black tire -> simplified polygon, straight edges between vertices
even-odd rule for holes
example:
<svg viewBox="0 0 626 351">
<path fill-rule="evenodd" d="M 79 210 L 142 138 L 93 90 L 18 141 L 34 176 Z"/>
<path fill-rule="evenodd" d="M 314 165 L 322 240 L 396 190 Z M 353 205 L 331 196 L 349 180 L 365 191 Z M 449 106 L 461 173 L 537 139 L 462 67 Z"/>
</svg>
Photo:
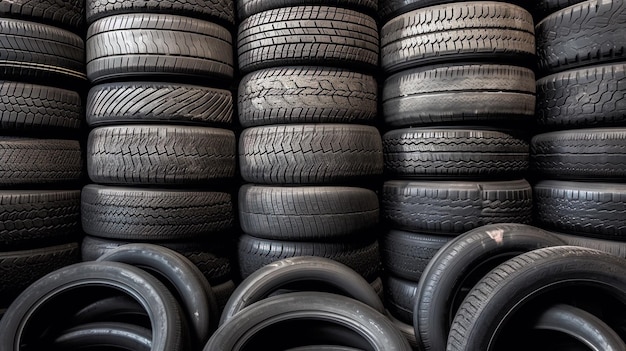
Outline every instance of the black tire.
<svg viewBox="0 0 626 351">
<path fill-rule="evenodd" d="M 345 8 L 352 8 L 363 12 L 370 13 L 375 12 L 378 8 L 378 0 L 293 0 L 237 0 L 237 6 L 239 19 L 242 20 L 255 14 L 268 10 L 287 7 L 306 5 L 320 5 L 333 6 Z"/>
<path fill-rule="evenodd" d="M 236 288 L 236 284 L 231 280 L 225 282 L 218 285 L 213 285 L 212 288 L 213 294 L 215 295 L 217 303 L 219 313 L 221 314 L 225 307 L 228 300 Z"/>
<path fill-rule="evenodd" d="M 260 70 L 247 75 L 240 81 L 238 98 L 239 122 L 245 127 L 271 124 L 294 123 L 371 123 L 377 118 L 377 80 L 372 76 L 337 68 L 317 67 L 282 67 Z"/>
<path fill-rule="evenodd" d="M 416 9 L 452 2 L 452 0 L 381 0 L 379 7 L 379 15 L 383 24 L 391 19 L 400 15 Z M 521 6 L 527 6 L 526 0 L 508 0 L 505 2 L 517 4 Z"/>
<path fill-rule="evenodd" d="M 226 125 L 232 124 L 233 114 L 233 98 L 230 90 L 216 89 L 194 85 L 153 82 L 133 82 L 131 83 L 113 83 L 94 86 L 88 93 L 86 109 L 87 123 L 91 126 L 99 126 L 109 124 L 121 124 L 146 122 L 167 123 L 217 124 Z"/>
<path fill-rule="evenodd" d="M 624 223 L 624 216 L 626 212 L 626 185 L 614 183 L 592 183 L 557 181 L 541 181 L 534 185 L 535 211 L 535 218 L 539 224 L 547 228 L 566 233 L 574 233 L 586 236 L 613 240 L 626 241 L 626 223 Z"/>
<path fill-rule="evenodd" d="M 533 137 L 531 143 L 531 162 L 536 173 L 546 178 L 552 178 L 562 180 L 616 180 L 621 181 L 626 175 L 626 128 L 597 128 L 591 129 L 569 130 L 540 134 Z"/>
<path fill-rule="evenodd" d="M 535 5 L 534 12 L 535 17 L 537 22 L 551 14 L 568 7 L 585 1 L 587 0 L 538 0 Z"/>
<path fill-rule="evenodd" d="M 518 120 L 529 119 L 535 115 L 535 75 L 531 69 L 507 65 L 484 65 L 454 65 L 432 68 L 419 68 L 403 71 L 390 76 L 385 82 L 383 92 L 383 112 L 386 125 L 393 128 L 421 125 L 472 122 L 507 122 Z"/>
<path fill-rule="evenodd" d="M 516 315 L 522 311 L 530 312 L 542 300 L 541 295 L 559 296 L 563 299 L 569 294 L 575 294 L 577 289 L 591 289 L 594 297 L 604 295 L 617 299 L 616 304 L 624 304 L 626 293 L 626 261 L 601 251 L 569 246 L 561 246 L 540 249 L 525 253 L 513 258 L 498 266 L 473 287 L 460 307 L 451 327 L 446 350 L 453 351 L 467 350 L 468 345 L 472 345 L 472 349 L 488 351 L 496 349 L 500 336 L 505 336 L 507 324 L 514 322 Z M 520 337 L 508 339 L 514 341 Z M 620 306 L 610 306 L 614 309 Z"/>
<path fill-rule="evenodd" d="M 466 294 L 484 275 L 504 261 L 521 253 L 544 247 L 563 245 L 563 241 L 545 231 L 531 226 L 519 224 L 496 224 L 478 228 L 464 234 L 449 242 L 438 251 L 424 271 L 418 285 L 413 323 L 423 350 L 445 350 L 450 325 Z M 478 348 L 475 350 L 488 350 L 485 348 Z"/>
<path fill-rule="evenodd" d="M 31 21 L 44 23 L 63 28 L 77 32 L 83 27 L 84 5 L 84 1 L 80 0 L 56 1 L 58 0 L 14 0 L 10 1 L 4 1 L 0 2 L 0 15 L 3 17 L 18 18 Z"/>
<path fill-rule="evenodd" d="M 408 232 L 396 230 L 389 230 L 380 240 L 380 248 L 381 258 L 384 269 L 393 275 L 406 280 L 419 281 L 423 271 L 438 250 L 453 238 L 452 236 L 434 235 Z M 406 323 L 412 324 L 412 320 Z"/>
<path fill-rule="evenodd" d="M 58 129 L 78 130 L 82 123 L 83 117 L 81 98 L 77 92 L 46 86 L 8 81 L 0 81 L 0 129 L 9 130 L 48 131 Z M 0 2 L 1 7 L 4 2 Z"/>
<path fill-rule="evenodd" d="M 340 295 L 316 292 L 298 292 L 271 297 L 246 309 L 219 328 L 204 348 L 205 351 L 220 350 L 246 350 L 243 340 L 261 340 L 272 343 L 276 349 L 287 349 L 295 347 L 312 345 L 313 341 L 318 344 L 333 344 L 377 351 L 407 351 L 411 350 L 407 340 L 384 315 L 359 301 Z M 304 328 L 307 324 L 312 328 Z"/>
<path fill-rule="evenodd" d="M 0 18 L 0 74 L 3 79 L 12 79 L 20 81 L 35 81 L 47 84 L 53 83 L 61 85 L 69 85 L 74 86 L 85 81 L 84 43 L 80 36 L 62 29 L 43 24 L 7 18 Z"/>
<path fill-rule="evenodd" d="M 396 178 L 431 178 L 435 179 L 448 178 L 477 178 L 481 179 L 505 177 L 518 178 L 524 176 L 528 168 L 529 148 L 528 143 L 521 139 L 499 131 L 461 129 L 439 129 L 435 128 L 421 129 L 406 128 L 389 131 L 383 135 L 383 145 L 385 157 L 385 170 L 390 175 Z"/>
<path fill-rule="evenodd" d="M 64 331 L 53 341 L 51 347 L 61 350 L 82 350 L 86 348 L 113 348 L 122 350 L 145 351 L 152 351 L 152 334 L 149 329 L 131 324 L 121 323 L 104 323 L 93 323 L 77 326 Z"/>
<path fill-rule="evenodd" d="M 81 217 L 84 231 L 88 234 L 105 238 L 139 241 L 177 240 L 204 237 L 231 229 L 234 222 L 233 204 L 230 193 L 205 191 L 143 188 L 111 187 L 91 184 L 84 187 L 82 192 Z"/>
<path fill-rule="evenodd" d="M 550 15 L 536 25 L 538 65 L 540 70 L 546 74 L 558 72 L 577 67 L 617 61 L 623 61 L 626 56 L 626 3 L 622 0 L 589 0 L 566 8 Z"/>
<path fill-rule="evenodd" d="M 385 24 L 381 30 L 381 46 L 382 68 L 388 73 L 394 72 L 415 66 L 454 61 L 488 60 L 492 62 L 498 60 L 526 64 L 533 59 L 535 52 L 535 41 L 532 15 L 519 6 L 498 2 L 476 1 L 439 5 L 411 11 L 394 18 Z"/>
<path fill-rule="evenodd" d="M 244 130 L 239 139 L 239 158 L 241 173 L 244 180 L 253 183 L 276 184 L 310 184 L 351 182 L 369 177 L 382 175 L 383 163 L 382 143 L 378 130 L 371 126 L 335 124 L 303 124 L 301 125 L 286 125 L 255 127 Z"/>
<path fill-rule="evenodd" d="M 68 319 L 67 325 L 74 326 L 78 326 L 92 323 L 113 322 L 129 323 L 139 327 L 150 328 L 151 323 L 145 309 L 131 296 L 120 293 L 114 293 L 107 297 L 102 298 L 82 306 L 79 310 Z"/>
<path fill-rule="evenodd" d="M 80 190 L 2 190 L 0 194 L 0 250 L 5 251 L 17 248 L 22 249 L 53 245 L 57 243 L 70 241 L 77 238 L 81 234 L 80 221 Z"/>
<path fill-rule="evenodd" d="M 122 126 L 99 127 L 90 132 L 87 144 L 87 168 L 91 180 L 98 183 L 113 184 L 196 184 L 233 177 L 235 173 L 235 136 L 232 131 L 218 128 L 160 125 L 128 125 Z"/>
<path fill-rule="evenodd" d="M 537 81 L 537 120 L 540 125 L 550 128 L 558 128 L 567 129 L 581 127 L 589 127 L 616 126 L 623 125 L 626 120 L 626 86 L 620 83 L 626 80 L 626 64 L 617 63 L 572 70 L 548 76 Z"/>
<path fill-rule="evenodd" d="M 413 326 L 410 324 L 405 323 L 399 320 L 387 312 L 387 316 L 390 320 L 396 327 L 405 337 L 408 341 L 413 351 L 420 351 Z"/>
<path fill-rule="evenodd" d="M 239 209 L 239 218 L 242 230 L 246 233 L 261 238 L 290 241 L 328 241 L 339 240 L 348 236 L 357 236 L 378 224 L 379 210 L 378 198 L 375 192 L 367 189 L 350 187 L 290 187 L 245 185 L 240 188 L 238 205 Z"/>
<path fill-rule="evenodd" d="M 332 260 L 320 257 L 295 257 L 281 260 L 265 266 L 248 276 L 235 290 L 228 301 L 220 318 L 220 326 L 228 322 L 244 309 L 266 298 L 274 292 L 295 283 L 310 283 L 314 290 L 310 291 L 325 291 L 317 289 L 331 288 L 333 292 L 358 300 L 383 314 L 385 313 L 383 303 L 374 289 L 363 277 L 347 266 Z"/>
<path fill-rule="evenodd" d="M 200 18 L 200 19 L 224 22 L 230 25 L 234 24 L 234 0 L 153 0 L 149 1 L 137 0 L 86 0 L 86 19 L 89 24 L 101 18 L 119 14 L 140 13 L 160 13 Z"/>
<path fill-rule="evenodd" d="M 231 33 L 224 27 L 198 19 L 173 15 L 159 14 L 126 14 L 106 17 L 95 22 L 88 28 L 86 46 L 87 75 L 92 83 L 123 77 L 127 79 L 140 76 L 169 77 L 190 77 L 228 79 L 233 78 L 233 57 Z"/>
<path fill-rule="evenodd" d="M 78 141 L 68 140 L 36 139 L 28 138 L 6 137 L 0 136 L 0 186 L 20 186 L 30 184 L 58 184 L 78 181 L 81 177 L 82 166 L 81 149 Z"/>
<path fill-rule="evenodd" d="M 269 67 L 294 65 L 310 65 L 321 64 L 329 66 L 376 68 L 378 64 L 379 48 L 379 39 L 376 21 L 372 17 L 352 10 L 326 6 L 294 6 L 265 11 L 247 18 L 240 23 L 238 35 L 238 53 L 240 70 L 245 73 Z"/>
<path fill-rule="evenodd" d="M 395 276 L 390 275 L 385 278 L 385 305 L 391 314 L 392 315 L 404 323 L 411 324 L 413 323 L 413 312 L 416 301 L 416 297 L 418 282 L 396 278 Z"/>
<path fill-rule="evenodd" d="M 369 281 L 375 280 L 379 275 L 380 262 L 378 241 L 367 241 L 358 243 L 344 242 L 337 243 L 317 242 L 290 242 L 262 239 L 242 234 L 238 243 L 238 258 L 241 277 L 245 279 L 254 272 L 266 265 L 282 259 L 300 256 L 313 256 L 329 258 L 344 264 L 351 268 Z"/>
<path fill-rule="evenodd" d="M 525 179 L 515 181 L 486 181 L 482 182 L 464 181 L 388 181 L 384 183 L 382 194 L 382 211 L 383 217 L 392 227 L 422 233 L 457 235 L 467 231 L 487 224 L 504 223 L 516 223 L 529 224 L 532 220 L 532 188 Z"/>
<path fill-rule="evenodd" d="M 567 245 L 584 247 L 598 250 L 606 252 L 622 258 L 626 258 L 626 242 L 622 241 L 609 240 L 586 237 L 578 235 L 554 232 L 553 234 L 563 240 Z"/>
</svg>

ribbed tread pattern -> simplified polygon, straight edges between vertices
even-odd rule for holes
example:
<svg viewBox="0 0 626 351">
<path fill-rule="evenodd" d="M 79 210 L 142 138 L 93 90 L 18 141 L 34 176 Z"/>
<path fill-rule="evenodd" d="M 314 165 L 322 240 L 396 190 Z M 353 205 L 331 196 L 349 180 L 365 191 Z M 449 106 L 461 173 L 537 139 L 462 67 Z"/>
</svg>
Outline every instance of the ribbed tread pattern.
<svg viewBox="0 0 626 351">
<path fill-rule="evenodd" d="M 242 20 L 255 14 L 272 9 L 305 5 L 322 5 L 356 9 L 367 13 L 375 11 L 378 9 L 378 0 L 237 0 L 238 18 Z"/>
<path fill-rule="evenodd" d="M 83 24 L 84 8 L 84 1 L 80 0 L 66 0 L 62 1 L 56 0 L 13 0 L 9 1 L 0 1 L 0 16 L 18 18 L 37 22 L 41 22 L 76 31 L 81 28 Z"/>
<path fill-rule="evenodd" d="M 239 146 L 241 175 L 247 182 L 271 184 L 292 184 L 315 183 L 344 182 L 382 174 L 383 165 L 382 144 L 379 132 L 376 128 L 368 126 L 336 124 L 303 124 L 301 125 L 286 125 L 255 127 L 244 130 L 240 137 Z"/>
<path fill-rule="evenodd" d="M 89 175 L 93 182 L 109 184 L 167 184 L 198 183 L 223 178 L 233 177 L 235 170 L 235 136 L 232 131 L 223 129 L 202 127 L 155 125 L 133 125 L 131 126 L 120 126 L 100 127 L 91 131 L 87 145 L 87 166 Z"/>
<path fill-rule="evenodd" d="M 0 186 L 13 186 L 31 184 L 41 184 L 62 183 L 79 180 L 81 176 L 82 166 L 81 149 L 78 141 L 68 140 L 36 139 L 26 138 L 0 137 Z"/>
<path fill-rule="evenodd" d="M 346 123 L 368 123 L 377 118 L 377 80 L 372 76 L 341 69 L 322 67 L 282 67 L 256 71 L 244 77 L 240 83 L 238 98 L 240 123 L 245 127 L 270 124 L 327 122 Z"/>
<path fill-rule="evenodd" d="M 587 0 L 537 0 L 534 9 L 535 18 L 542 19 L 551 14 L 558 11 L 570 6 L 586 1 Z"/>
<path fill-rule="evenodd" d="M 465 181 L 389 181 L 385 182 L 381 196 L 383 217 L 392 227 L 422 233 L 430 233 L 454 235 L 461 234 L 471 229 L 493 223 L 530 223 L 532 219 L 532 190 L 530 184 L 525 180 L 511 181 L 477 182 Z"/>
<path fill-rule="evenodd" d="M 171 240 L 198 237 L 204 236 L 229 229 L 233 226 L 234 217 L 231 194 L 220 192 L 182 190 L 145 189 L 136 188 L 110 187 L 96 185 L 88 185 L 83 188 L 81 216 L 84 231 L 88 234 L 106 238 L 134 240 Z"/>
<path fill-rule="evenodd" d="M 239 218 L 243 231 L 254 236 L 268 239 L 302 241 L 330 240 L 344 238 L 348 236 L 359 236 L 378 224 L 379 210 L 378 198 L 375 192 L 367 189 L 350 187 L 333 187 L 327 186 L 293 187 L 243 185 L 239 192 Z"/>
<path fill-rule="evenodd" d="M 573 179 L 623 179 L 626 175 L 626 128 L 598 128 L 596 129 L 586 129 L 562 131 L 536 135 L 531 142 L 531 160 L 536 171 L 545 177 L 568 180 Z"/>
<path fill-rule="evenodd" d="M 393 72 L 415 66 L 461 59 L 466 60 L 488 57 L 492 60 L 499 57 L 504 59 L 526 61 L 535 54 L 535 41 L 532 15 L 519 6 L 499 2 L 475 1 L 438 5 L 412 11 L 396 17 L 385 24 L 381 30 L 381 46 L 382 68 L 387 72 Z"/>
<path fill-rule="evenodd" d="M 87 76 L 93 82 L 122 77 L 145 76 L 192 76 L 204 78 L 208 76 L 228 79 L 233 77 L 233 61 L 232 36 L 226 28 L 203 20 L 175 15 L 155 14 L 126 14 L 106 17 L 95 22 L 88 28 L 86 46 Z"/>
<path fill-rule="evenodd" d="M 537 81 L 537 122 L 543 125 L 556 128 L 587 127 L 618 125 L 623 124 L 626 119 L 626 64 L 622 63 L 597 66 L 567 71 L 548 76 Z"/>
<path fill-rule="evenodd" d="M 150 122 L 228 124 L 232 123 L 233 111 L 233 99 L 232 94 L 229 90 L 211 88 L 194 85 L 152 82 L 133 82 L 131 83 L 113 83 L 94 86 L 89 92 L 86 109 L 87 121 L 89 125 L 94 126 L 106 124 L 114 124 L 150 121 Z"/>
<path fill-rule="evenodd" d="M 554 73 L 581 66 L 600 64 L 604 62 L 619 61 L 626 59 L 626 3 L 622 0 L 589 0 L 561 10 L 547 17 L 537 25 L 537 42 L 538 68 L 545 73 Z"/>
<path fill-rule="evenodd" d="M 384 284 L 385 306 L 393 316 L 404 323 L 411 324 L 413 323 L 413 309 L 416 299 L 418 281 L 411 281 L 394 277 L 393 275 L 390 275 L 385 278 Z"/>
<path fill-rule="evenodd" d="M 391 76 L 385 82 L 383 90 L 383 112 L 386 124 L 392 127 L 401 127 L 428 124 L 473 121 L 509 120 L 513 117 L 532 117 L 535 113 L 535 75 L 531 69 L 507 65 L 484 65 L 455 65 L 434 68 L 406 70 Z"/>
<path fill-rule="evenodd" d="M 529 149 L 527 143 L 523 140 L 498 131 L 459 129 L 398 129 L 386 133 L 383 137 L 383 144 L 385 156 L 385 170 L 397 177 L 407 178 L 442 177 L 480 177 L 523 176 L 528 167 Z"/>
<path fill-rule="evenodd" d="M 313 65 L 319 63 L 330 66 L 337 65 L 350 67 L 357 66 L 374 67 L 378 66 L 379 46 L 379 39 L 376 21 L 372 17 L 352 10 L 326 6 L 296 6 L 270 10 L 256 14 L 246 19 L 239 25 L 238 44 L 239 67 L 242 72 L 249 72 L 263 68 L 291 65 Z"/>
</svg>

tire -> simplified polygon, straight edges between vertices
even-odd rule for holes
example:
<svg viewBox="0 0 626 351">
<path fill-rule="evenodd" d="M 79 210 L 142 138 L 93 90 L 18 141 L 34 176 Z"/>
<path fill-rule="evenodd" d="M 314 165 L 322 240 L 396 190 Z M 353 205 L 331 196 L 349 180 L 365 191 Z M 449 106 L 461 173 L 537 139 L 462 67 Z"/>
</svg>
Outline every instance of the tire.
<svg viewBox="0 0 626 351">
<path fill-rule="evenodd" d="M 78 238 L 81 233 L 80 222 L 80 190 L 2 190 L 0 194 L 0 250 L 5 251 L 9 250 L 30 248 L 53 245 L 57 243 L 70 241 Z"/>
<path fill-rule="evenodd" d="M 127 323 L 140 327 L 147 328 L 151 328 L 149 317 L 143 307 L 133 297 L 119 293 L 115 293 L 108 297 L 104 297 L 81 307 L 78 311 L 69 318 L 66 325 L 73 326 L 79 326 L 87 324 L 108 322 Z"/>
<path fill-rule="evenodd" d="M 377 128 L 369 126 L 334 124 L 304 124 L 300 125 L 286 125 L 255 127 L 244 130 L 239 139 L 239 158 L 241 174 L 246 182 L 269 184 L 320 184 L 352 182 L 365 178 L 382 175 L 383 163 L 382 143 Z"/>
<path fill-rule="evenodd" d="M 46 184 L 59 184 L 77 181 L 81 178 L 82 162 L 79 141 L 6 137 L 0 137 L 0 187 Z"/>
<path fill-rule="evenodd" d="M 413 324 L 423 350 L 445 350 L 450 325 L 465 295 L 489 271 L 508 259 L 521 253 L 545 247 L 563 245 L 562 241 L 549 233 L 538 228 L 520 224 L 494 224 L 472 230 L 450 241 L 437 252 L 424 271 L 418 284 Z M 476 350 L 487 350 L 485 347 Z"/>
<path fill-rule="evenodd" d="M 62 29 L 43 24 L 8 18 L 0 18 L 0 73 L 3 79 L 12 79 L 20 81 L 30 81 L 48 83 L 53 82 L 60 85 L 74 86 L 85 82 L 84 43 L 80 36 Z"/>
<path fill-rule="evenodd" d="M 218 307 L 218 310 L 220 314 L 222 313 L 228 300 L 236 288 L 234 281 L 230 280 L 225 282 L 218 285 L 212 285 L 213 294 L 215 295 Z"/>
<path fill-rule="evenodd" d="M 352 8 L 367 13 L 374 13 L 378 8 L 378 0 L 334 0 L 330 1 L 320 0 L 243 0 L 237 0 L 237 6 L 239 18 L 241 20 L 261 12 L 274 9 L 288 7 L 306 5 L 327 5 L 345 8 Z"/>
<path fill-rule="evenodd" d="M 558 237 L 566 243 L 567 245 L 584 247 L 587 248 L 594 249 L 606 252 L 622 258 L 626 258 L 626 242 L 620 241 L 591 238 L 578 235 L 567 234 L 561 233 L 554 233 L 554 235 Z"/>
<path fill-rule="evenodd" d="M 587 127 L 622 126 L 626 120 L 626 87 L 622 85 L 626 80 L 626 64 L 616 63 L 567 71 L 551 75 L 541 79 L 537 83 L 537 120 L 540 125 L 550 128 L 570 129 L 572 128 Z"/>
<path fill-rule="evenodd" d="M 91 127 L 106 125 L 148 122 L 161 123 L 181 123 L 231 125 L 233 113 L 233 99 L 231 91 L 186 84 L 180 84 L 153 82 L 133 82 L 131 83 L 113 83 L 94 86 L 89 92 L 86 109 L 87 122 Z"/>
<path fill-rule="evenodd" d="M 379 6 L 379 14 L 383 24 L 387 22 L 393 18 L 416 9 L 442 4 L 451 2 L 448 0 L 383 0 Z M 521 6 L 527 5 L 524 0 L 508 0 L 505 2 L 517 4 Z"/>
<path fill-rule="evenodd" d="M 382 67 L 385 72 L 392 73 L 412 67 L 454 61 L 476 61 L 480 60 L 499 61 L 506 61 L 524 64 L 533 59 L 535 52 L 535 42 L 532 15 L 521 7 L 510 4 L 482 1 L 474 1 L 433 6 L 408 12 L 392 19 L 381 28 L 381 47 Z"/>
<path fill-rule="evenodd" d="M 484 65 L 455 65 L 433 68 L 416 68 L 397 73 L 386 79 L 383 91 L 383 112 L 386 125 L 393 128 L 422 125 L 473 122 L 508 122 L 516 120 L 527 120 L 535 115 L 535 77 L 533 71 L 527 68 L 504 65 Z"/>
<path fill-rule="evenodd" d="M 524 176 L 528 168 L 528 158 L 529 150 L 528 143 L 521 139 L 499 131 L 461 129 L 439 129 L 435 128 L 421 129 L 408 128 L 393 130 L 383 135 L 383 146 L 385 157 L 385 169 L 388 174 L 396 178 L 431 178 L 435 179 L 449 178 L 478 179 L 507 177 L 518 178 Z"/>
<path fill-rule="evenodd" d="M 81 350 L 85 348 L 96 348 L 101 347 L 114 348 L 122 350 L 148 351 L 152 350 L 152 334 L 150 330 L 145 328 L 130 324 L 122 323 L 108 323 L 96 323 L 77 326 L 64 331 L 53 342 L 51 346 L 56 349 L 68 350 Z"/>
<path fill-rule="evenodd" d="M 540 176 L 562 180 L 622 180 L 626 175 L 626 153 L 624 149 L 626 145 L 626 128 L 597 128 L 593 129 L 570 130 L 539 134 L 532 138 L 531 145 L 531 161 L 534 169 Z"/>
<path fill-rule="evenodd" d="M 414 308 L 418 282 L 401 279 L 388 275 L 385 281 L 385 303 L 390 313 L 404 323 L 411 324 L 413 323 L 413 310 Z"/>
<path fill-rule="evenodd" d="M 145 188 L 113 187 L 90 184 L 83 188 L 81 217 L 84 231 L 88 234 L 105 238 L 137 241 L 146 240 L 176 240 L 206 237 L 232 228 L 234 223 L 233 203 L 229 193 L 219 192 Z"/>
<path fill-rule="evenodd" d="M 369 241 L 356 243 L 346 242 L 335 243 L 319 242 L 287 242 L 262 239 L 242 234 L 238 243 L 238 258 L 241 277 L 245 279 L 254 272 L 266 265 L 282 259 L 300 256 L 312 256 L 329 258 L 346 265 L 354 270 L 369 281 L 375 280 L 379 275 L 380 260 L 377 241 Z"/>
<path fill-rule="evenodd" d="M 317 67 L 283 67 L 260 70 L 247 75 L 240 81 L 238 99 L 239 121 L 243 127 L 248 127 L 271 124 L 298 123 L 359 123 L 366 124 L 374 122 L 377 116 L 377 80 L 372 76 L 337 68 Z"/>
<path fill-rule="evenodd" d="M 0 127 L 4 130 L 35 131 L 68 130 L 77 131 L 81 126 L 83 117 L 81 98 L 77 92 L 47 86 L 0 80 Z M 5 3 L 0 1 L 0 8 Z"/>
<path fill-rule="evenodd" d="M 83 27 L 84 5 L 83 1 L 79 0 L 60 1 L 52 0 L 18 0 L 12 1 L 0 2 L 0 17 L 16 18 L 43 23 L 77 32 Z"/>
<path fill-rule="evenodd" d="M 326 6 L 294 6 L 265 11 L 245 19 L 239 24 L 238 39 L 238 47 L 239 67 L 242 73 L 247 73 L 264 68 L 279 66 L 306 65 L 322 64 L 326 66 L 337 66 L 350 68 L 361 67 L 368 69 L 376 68 L 378 64 L 379 47 L 378 43 L 379 39 L 376 21 L 372 17 L 352 10 Z"/>
<path fill-rule="evenodd" d="M 311 345 L 308 341 L 354 347 L 379 351 L 409 351 L 410 347 L 406 339 L 384 315 L 360 302 L 340 295 L 316 292 L 302 292 L 282 295 L 269 298 L 248 308 L 220 327 L 206 345 L 204 350 L 241 350 L 246 349 L 239 343 L 246 339 L 271 341 L 276 345 L 276 349 L 287 349 L 300 346 Z M 310 328 L 301 328 L 305 325 L 311 325 L 313 330 L 319 325 L 322 330 L 314 330 L 309 334 Z M 276 334 L 276 330 L 284 330 L 285 333 Z M 319 339 L 331 339 L 326 342 Z M 344 334 L 351 336 L 347 339 Z M 321 326 L 328 326 L 326 330 Z"/>
<path fill-rule="evenodd" d="M 545 74 L 555 73 L 583 66 L 594 65 L 617 61 L 623 61 L 626 56 L 626 3 L 622 0 L 589 0 L 566 8 L 550 15 L 536 25 L 538 65 L 540 71 Z"/>
<path fill-rule="evenodd" d="M 245 185 L 240 188 L 238 205 L 239 209 L 239 218 L 242 230 L 246 233 L 254 236 L 267 239 L 293 241 L 336 241 L 346 237 L 357 237 L 362 233 L 378 224 L 379 210 L 378 198 L 375 192 L 367 189 L 348 187 L 329 187 L 325 186 L 309 187 L 290 187 Z"/>
<path fill-rule="evenodd" d="M 573 5 L 586 1 L 587 0 L 539 0 L 536 4 L 534 10 L 535 17 L 537 24 L 542 19 L 558 11 Z"/>
<path fill-rule="evenodd" d="M 623 220 L 626 209 L 626 185 L 613 183 L 591 183 L 559 181 L 541 181 L 534 186 L 535 208 L 535 218 L 539 224 L 547 228 L 566 233 L 574 233 L 594 238 L 626 241 L 626 225 Z"/>
<path fill-rule="evenodd" d="M 92 84 L 108 80 L 122 78 L 127 79 L 149 76 L 170 79 L 174 77 L 190 77 L 228 79 L 233 78 L 232 36 L 227 29 L 218 25 L 198 19 L 173 15 L 157 14 L 127 14 L 106 17 L 95 22 L 88 28 L 86 45 L 87 75 Z M 180 44 L 168 46 L 164 43 L 176 43 Z M 117 43 L 125 43 L 125 45 L 113 45 Z M 149 46 L 143 43 L 148 40 Z"/>
<path fill-rule="evenodd" d="M 384 269 L 394 276 L 407 280 L 418 282 L 424 269 L 439 249 L 454 237 L 449 236 L 414 233 L 396 230 L 390 230 L 380 238 L 380 251 L 382 262 Z M 406 323 L 412 324 L 412 320 Z"/>
<path fill-rule="evenodd" d="M 310 283 L 314 291 L 325 291 L 317 289 L 331 288 L 333 293 L 337 293 L 359 301 L 383 314 L 385 310 L 383 304 L 375 290 L 363 277 L 347 266 L 329 259 L 318 257 L 295 257 L 278 261 L 263 267 L 248 276 L 235 290 L 228 301 L 220 318 L 220 327 L 226 323 L 246 308 L 266 298 L 275 291 L 295 283 Z"/>
<path fill-rule="evenodd" d="M 414 329 L 412 325 L 404 323 L 388 313 L 387 312 L 387 316 L 390 320 L 396 327 L 405 337 L 414 351 L 419 351 L 417 339 L 416 340 Z"/>
<path fill-rule="evenodd" d="M 383 218 L 393 227 L 414 232 L 450 235 L 458 235 L 483 225 L 499 223 L 515 223 L 530 224 L 532 220 L 532 188 L 526 180 L 511 181 L 476 182 L 468 181 L 388 181 L 384 183 L 382 195 Z"/>
<path fill-rule="evenodd" d="M 92 181 L 105 184 L 155 184 L 198 184 L 233 177 L 235 173 L 235 134 L 230 130 L 202 127 L 159 125 L 128 125 L 120 126 L 100 127 L 92 130 L 89 135 L 87 150 L 87 170 Z"/>
<path fill-rule="evenodd" d="M 466 345 L 471 345 L 477 349 L 489 351 L 497 344 L 499 335 L 505 334 L 506 324 L 514 322 L 516 313 L 530 310 L 541 299 L 541 295 L 561 296 L 575 293 L 577 287 L 581 289 L 587 287 L 614 297 L 623 304 L 626 293 L 626 266 L 624 260 L 599 251 L 577 247 L 562 246 L 534 250 L 510 259 L 493 270 L 474 286 L 460 307 L 451 327 L 447 351 L 467 350 Z"/>
</svg>

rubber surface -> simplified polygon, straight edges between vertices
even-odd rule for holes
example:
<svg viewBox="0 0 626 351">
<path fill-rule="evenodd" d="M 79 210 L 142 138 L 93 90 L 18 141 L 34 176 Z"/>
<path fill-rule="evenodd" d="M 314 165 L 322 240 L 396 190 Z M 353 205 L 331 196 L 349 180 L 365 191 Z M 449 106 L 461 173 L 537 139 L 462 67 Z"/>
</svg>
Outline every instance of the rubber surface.
<svg viewBox="0 0 626 351">
<path fill-rule="evenodd" d="M 556 12 L 565 8 L 585 1 L 586 0 L 537 0 L 534 9 L 534 14 L 536 19 L 540 20 L 555 12 Z"/>
<path fill-rule="evenodd" d="M 296 0 L 236 0 L 239 19 L 242 20 L 255 14 L 265 11 L 273 9 L 293 6 L 308 5 L 323 5 L 346 8 L 350 8 L 368 13 L 378 9 L 378 0 Z"/>
<path fill-rule="evenodd" d="M 389 311 L 394 316 L 404 323 L 411 324 L 413 323 L 413 311 L 416 300 L 418 281 L 411 281 L 397 278 L 389 274 L 385 280 L 385 299 L 386 305 Z"/>
<path fill-rule="evenodd" d="M 553 234 L 558 237 L 568 245 L 585 247 L 587 248 L 594 249 L 606 252 L 622 258 L 626 258 L 626 242 L 620 241 L 592 238 L 573 234 L 555 233 Z"/>
<path fill-rule="evenodd" d="M 84 20 L 84 1 L 80 0 L 69 0 L 65 1 L 53 0 L 13 0 L 9 1 L 4 1 L 0 2 L 0 16 L 5 17 L 19 18 L 21 19 L 44 23 L 78 32 L 82 28 Z"/>
</svg>

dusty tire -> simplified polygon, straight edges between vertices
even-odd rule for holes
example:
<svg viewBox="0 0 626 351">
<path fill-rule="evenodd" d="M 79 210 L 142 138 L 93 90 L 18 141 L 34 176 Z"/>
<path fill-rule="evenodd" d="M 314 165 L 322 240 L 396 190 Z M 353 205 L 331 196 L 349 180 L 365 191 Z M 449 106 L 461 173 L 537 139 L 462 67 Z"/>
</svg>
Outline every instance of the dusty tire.
<svg viewBox="0 0 626 351">
<path fill-rule="evenodd" d="M 320 5 L 333 6 L 353 9 L 368 13 L 375 12 L 378 8 L 378 0 L 303 0 L 237 0 L 237 6 L 239 19 L 242 20 L 255 14 L 265 11 L 278 8 L 294 6 L 309 5 Z"/>
</svg>

